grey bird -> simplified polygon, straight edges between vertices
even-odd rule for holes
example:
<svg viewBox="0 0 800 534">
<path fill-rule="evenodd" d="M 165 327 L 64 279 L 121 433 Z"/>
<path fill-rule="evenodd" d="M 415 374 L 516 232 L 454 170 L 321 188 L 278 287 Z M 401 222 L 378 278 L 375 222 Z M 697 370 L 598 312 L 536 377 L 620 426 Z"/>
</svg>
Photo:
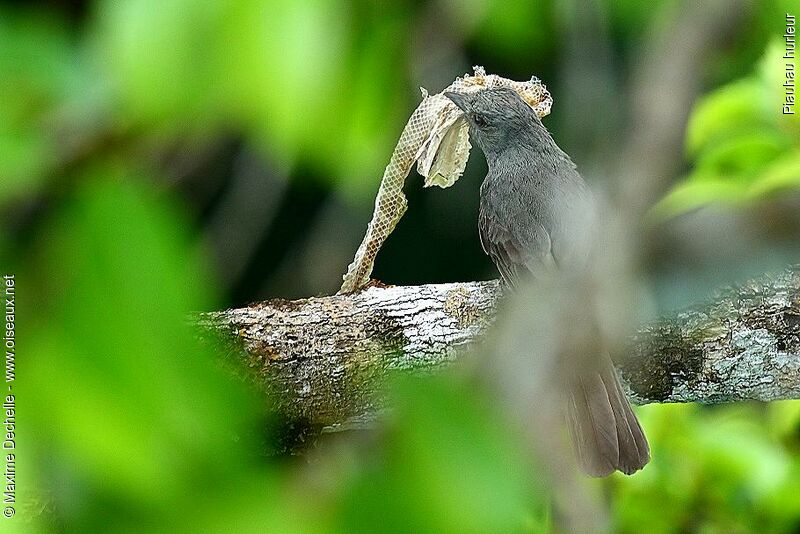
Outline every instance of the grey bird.
<svg viewBox="0 0 800 534">
<path fill-rule="evenodd" d="M 514 90 L 507 88 L 492 88 L 473 93 L 444 93 L 463 112 L 469 124 L 470 135 L 485 154 L 489 171 L 480 188 L 479 235 L 483 249 L 497 267 L 504 283 L 512 289 L 528 278 L 540 278 L 585 267 L 590 260 L 593 242 L 595 203 L 591 192 L 568 155 L 559 148 L 536 114 Z M 649 445 L 626 397 L 609 356 L 598 347 L 598 355 L 582 368 L 572 372 L 565 382 L 568 422 L 579 466 L 589 476 L 606 476 L 617 470 L 629 475 L 642 468 L 650 459 Z"/>
</svg>

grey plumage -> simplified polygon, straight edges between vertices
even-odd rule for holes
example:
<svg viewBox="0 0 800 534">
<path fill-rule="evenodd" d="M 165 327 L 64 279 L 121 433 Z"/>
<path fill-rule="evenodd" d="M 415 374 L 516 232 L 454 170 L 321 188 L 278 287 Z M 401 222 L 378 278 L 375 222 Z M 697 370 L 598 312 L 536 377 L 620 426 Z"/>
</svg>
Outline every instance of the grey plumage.
<svg viewBox="0 0 800 534">
<path fill-rule="evenodd" d="M 510 88 L 495 88 L 473 93 L 445 93 L 465 113 L 472 137 L 485 154 L 489 170 L 480 190 L 479 234 L 483 249 L 496 265 L 504 282 L 513 289 L 527 277 L 539 278 L 584 268 L 591 256 L 595 230 L 595 205 L 591 192 L 569 157 L 557 145 L 532 109 Z M 641 469 L 649 460 L 649 447 L 608 356 L 598 347 L 598 357 L 583 369 L 579 369 L 568 378 L 568 421 L 579 464 L 586 473 L 593 476 L 605 476 L 616 470 L 629 474 Z"/>
</svg>

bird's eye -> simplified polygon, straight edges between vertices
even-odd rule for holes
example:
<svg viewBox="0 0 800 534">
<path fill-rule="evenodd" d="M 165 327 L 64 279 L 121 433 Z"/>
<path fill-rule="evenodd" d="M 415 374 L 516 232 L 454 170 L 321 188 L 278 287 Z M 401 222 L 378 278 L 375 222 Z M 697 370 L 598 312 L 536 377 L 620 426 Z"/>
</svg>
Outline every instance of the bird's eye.
<svg viewBox="0 0 800 534">
<path fill-rule="evenodd" d="M 486 119 L 482 116 L 476 113 L 473 117 L 473 121 L 477 127 L 483 127 L 487 125 L 487 123 Z"/>
</svg>

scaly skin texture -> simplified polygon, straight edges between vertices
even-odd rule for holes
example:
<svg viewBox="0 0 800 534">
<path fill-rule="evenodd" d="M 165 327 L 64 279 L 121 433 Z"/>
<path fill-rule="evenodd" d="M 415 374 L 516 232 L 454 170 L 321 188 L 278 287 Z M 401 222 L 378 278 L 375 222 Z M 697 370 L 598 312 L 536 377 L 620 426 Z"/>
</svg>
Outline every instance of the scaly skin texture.
<svg viewBox="0 0 800 534">
<path fill-rule="evenodd" d="M 482 67 L 475 67 L 473 76 L 467 75 L 457 79 L 441 93 L 429 96 L 423 88 L 423 100 L 412 114 L 403 131 L 384 172 L 376 198 L 373 215 L 365 235 L 343 280 L 339 293 L 349 293 L 359 290 L 368 284 L 378 251 L 407 209 L 407 201 L 402 191 L 405 180 L 415 161 L 419 161 L 418 170 L 426 178 L 425 186 L 436 185 L 447 188 L 459 178 L 465 167 L 470 148 L 467 125 L 462 113 L 443 93 L 448 92 L 473 92 L 496 87 L 511 87 L 529 104 L 540 118 L 549 114 L 552 104 L 552 99 L 544 85 L 535 77 L 525 82 L 514 81 L 494 75 L 487 75 Z"/>
</svg>

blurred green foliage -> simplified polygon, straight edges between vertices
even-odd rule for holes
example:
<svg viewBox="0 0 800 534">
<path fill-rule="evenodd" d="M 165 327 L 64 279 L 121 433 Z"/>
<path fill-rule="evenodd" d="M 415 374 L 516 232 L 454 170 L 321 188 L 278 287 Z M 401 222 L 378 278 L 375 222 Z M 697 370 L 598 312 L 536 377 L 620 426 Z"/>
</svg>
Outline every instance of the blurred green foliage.
<svg viewBox="0 0 800 534">
<path fill-rule="evenodd" d="M 119 113 L 134 127 L 155 127 L 169 134 L 201 136 L 224 126 L 243 130 L 275 157 L 291 162 L 302 160 L 365 194 L 372 194 L 372 183 L 364 175 L 381 167 L 397 133 L 384 128 L 385 121 L 406 108 L 393 90 L 403 80 L 398 69 L 407 41 L 405 11 L 396 7 L 365 4 L 350 12 L 342 2 L 326 0 L 309 3 L 288 0 L 219 2 L 133 0 L 128 2 L 100 2 L 89 57 L 117 90 Z"/>
<path fill-rule="evenodd" d="M 527 530 L 546 532 L 551 528 L 546 491 L 537 481 L 521 446 L 481 391 L 450 377 L 402 381 L 394 391 L 395 422 L 383 439 L 384 446 L 378 454 L 372 453 L 360 468 L 358 475 L 344 492 L 337 515 L 342 532 L 513 532 Z"/>
<path fill-rule="evenodd" d="M 58 158 L 59 146 L 48 130 L 47 118 L 62 102 L 72 99 L 80 86 L 88 81 L 77 69 L 74 49 L 64 29 L 57 20 L 41 15 L 15 11 L 0 7 L 0 75 L 0 137 L 0 201 L 31 191 L 45 179 L 47 170 Z"/>
<path fill-rule="evenodd" d="M 637 412 L 652 444 L 653 461 L 641 474 L 627 479 L 618 476 L 610 483 L 615 500 L 614 512 L 620 532 L 641 532 L 643 524 L 650 533 L 687 531 L 716 533 L 753 532 L 755 524 L 761 532 L 789 532 L 796 529 L 800 510 L 800 466 L 797 433 L 800 403 L 792 401 L 735 406 L 703 407 L 692 405 L 666 405 L 642 407 Z"/>
<path fill-rule="evenodd" d="M 398 385 L 396 419 L 378 440 L 345 442 L 304 461 L 264 455 L 268 402 L 223 371 L 213 352 L 198 344 L 186 317 L 193 311 L 214 309 L 221 301 L 186 212 L 185 200 L 167 188 L 150 152 L 177 142 L 198 145 L 232 131 L 263 154 L 288 166 L 314 168 L 312 175 L 368 207 L 389 152 L 418 96 L 409 63 L 427 7 L 411 2 L 271 1 L 110 0 L 88 2 L 78 24 L 53 7 L 0 4 L 0 206 L 39 202 L 49 209 L 23 240 L 0 232 L 0 259 L 17 270 L 20 285 L 19 314 L 25 353 L 19 358 L 20 501 L 28 507 L 0 525 L 27 532 L 185 531 L 190 532 L 546 532 L 552 529 L 549 498 L 520 438 L 509 433 L 491 398 L 458 381 L 435 379 Z M 598 484 L 610 502 L 615 529 L 624 532 L 796 532 L 800 515 L 800 403 L 725 407 L 653 406 L 639 410 L 653 449 L 653 463 L 635 477 L 616 476 Z M 692 170 L 655 210 L 669 217 L 710 202 L 751 200 L 800 183 L 800 125 L 778 117 L 782 72 L 775 43 L 763 50 L 791 2 L 761 2 L 741 48 L 719 58 L 710 90 L 693 111 L 685 142 Z M 472 0 L 441 3 L 432 32 L 459 28 L 468 51 L 528 77 L 533 64 L 556 73 L 576 3 Z M 640 54 L 648 30 L 680 3 L 649 4 L 626 0 L 601 2 L 616 47 L 629 56 Z M 732 83 L 759 54 L 765 57 L 753 74 Z"/>
<path fill-rule="evenodd" d="M 70 530 L 95 531 L 109 518 L 148 517 L 156 524 L 179 523 L 174 509 L 196 506 L 198 486 L 220 491 L 242 475 L 251 443 L 232 440 L 255 418 L 255 399 L 221 375 L 210 354 L 199 349 L 186 319 L 188 311 L 213 305 L 198 257 L 189 251 L 188 238 L 175 207 L 109 167 L 97 170 L 76 193 L 69 207 L 49 225 L 45 247 L 35 266 L 27 265 L 26 279 L 34 273 L 48 291 L 32 303 L 30 294 L 22 316 L 37 318 L 26 330 L 30 333 L 30 351 L 19 380 L 28 429 L 27 454 L 38 453 L 46 476 L 64 480 L 66 487 L 51 487 L 60 518 Z"/>
<path fill-rule="evenodd" d="M 692 112 L 687 130 L 686 147 L 688 157 L 693 161 L 692 170 L 652 211 L 656 217 L 667 218 L 713 202 L 739 203 L 755 201 L 789 188 L 800 188 L 800 121 L 797 114 L 783 114 L 785 72 L 784 45 L 782 41 L 773 41 L 767 49 L 754 74 L 718 89 L 700 100 Z"/>
</svg>

